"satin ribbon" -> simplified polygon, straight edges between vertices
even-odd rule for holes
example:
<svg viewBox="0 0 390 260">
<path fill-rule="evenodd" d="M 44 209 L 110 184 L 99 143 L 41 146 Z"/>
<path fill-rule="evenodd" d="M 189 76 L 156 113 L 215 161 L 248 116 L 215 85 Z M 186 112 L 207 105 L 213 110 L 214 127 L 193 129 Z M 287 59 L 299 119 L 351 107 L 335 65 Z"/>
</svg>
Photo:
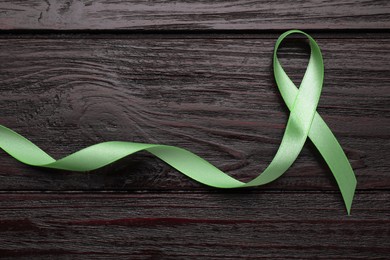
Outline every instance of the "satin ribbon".
<svg viewBox="0 0 390 260">
<path fill-rule="evenodd" d="M 0 147 L 9 154 L 19 161 L 28 165 L 72 171 L 90 171 L 112 163 L 124 157 L 143 150 L 151 153 L 183 174 L 203 184 L 219 188 L 239 188 L 263 185 L 273 181 L 282 175 L 294 162 L 303 148 L 305 142 L 308 136 L 327 163 L 335 178 L 341 192 L 348 214 L 350 213 L 353 198 L 357 182 L 354 173 L 346 156 L 332 132 L 316 110 L 322 88 L 324 73 L 324 68 L 322 56 L 319 46 L 311 36 L 299 30 L 291 30 L 282 34 L 276 42 L 273 57 L 273 66 L 275 79 L 280 92 L 289 110 L 290 114 L 282 140 L 277 152 L 270 164 L 262 173 L 252 180 L 246 183 L 240 181 L 230 176 L 195 154 L 185 149 L 169 145 L 114 141 L 99 143 L 83 149 L 58 160 L 54 159 L 30 141 L 10 129 L 0 125 Z M 298 89 L 284 71 L 277 57 L 277 52 L 280 44 L 287 36 L 295 33 L 304 35 L 308 38 L 311 49 L 311 53 L 308 65 L 300 86 Z"/>
</svg>

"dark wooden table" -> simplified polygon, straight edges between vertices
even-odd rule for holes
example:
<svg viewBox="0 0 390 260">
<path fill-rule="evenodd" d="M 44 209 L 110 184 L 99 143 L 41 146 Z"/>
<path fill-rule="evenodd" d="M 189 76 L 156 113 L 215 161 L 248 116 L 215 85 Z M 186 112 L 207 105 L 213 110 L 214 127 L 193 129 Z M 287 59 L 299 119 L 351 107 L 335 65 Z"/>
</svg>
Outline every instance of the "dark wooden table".
<svg viewBox="0 0 390 260">
<path fill-rule="evenodd" d="M 81 173 L 44 170 L 25 166 L 0 151 L 0 257 L 27 259 L 231 259 L 292 258 L 347 259 L 390 258 L 390 159 L 389 155 L 390 119 L 390 2 L 386 0 L 238 1 L 108 1 L 44 0 L 26 1 L 0 0 L 0 54 L 1 110 L 0 123 L 21 133 L 57 158 L 98 142 L 116 140 L 170 144 L 190 149 L 233 176 L 245 181 L 255 177 L 268 165 L 279 145 L 289 114 L 273 80 L 272 53 L 275 41 L 282 31 L 293 28 L 305 30 L 317 40 L 323 52 L 325 65 L 325 82 L 318 110 L 343 146 L 357 175 L 358 185 L 351 216 L 347 216 L 340 194 L 332 174 L 314 146 L 308 141 L 295 164 L 277 181 L 262 187 L 234 191 L 209 188 L 190 180 L 145 152 L 93 172 Z M 281 61 L 295 83 L 299 84 L 305 70 L 309 53 L 307 42 L 301 37 L 292 37 L 280 50 Z"/>
</svg>

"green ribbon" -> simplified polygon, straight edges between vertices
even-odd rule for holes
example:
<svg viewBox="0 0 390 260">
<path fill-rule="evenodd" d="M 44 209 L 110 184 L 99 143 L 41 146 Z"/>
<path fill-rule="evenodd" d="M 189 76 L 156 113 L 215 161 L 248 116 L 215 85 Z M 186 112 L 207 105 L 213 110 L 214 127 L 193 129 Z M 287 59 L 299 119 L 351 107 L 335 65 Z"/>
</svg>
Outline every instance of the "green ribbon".
<svg viewBox="0 0 390 260">
<path fill-rule="evenodd" d="M 291 30 L 282 34 L 278 39 L 275 46 L 273 57 L 273 66 L 275 79 L 280 92 L 289 110 L 290 114 L 282 140 L 277 152 L 269 166 L 257 177 L 246 183 L 240 181 L 230 176 L 195 154 L 185 149 L 168 145 L 115 141 L 104 142 L 82 149 L 61 159 L 56 160 L 27 139 L 12 130 L 0 125 L 0 147 L 16 159 L 23 163 L 34 166 L 81 172 L 94 170 L 114 162 L 124 157 L 140 151 L 146 151 L 154 155 L 188 177 L 206 185 L 219 188 L 237 188 L 257 186 L 266 184 L 275 180 L 283 174 L 294 162 L 303 148 L 305 141 L 309 137 L 327 163 L 336 180 L 349 215 L 357 182 L 354 173 L 346 156 L 332 132 L 316 110 L 322 87 L 324 75 L 324 68 L 322 56 L 319 46 L 311 36 L 299 30 Z M 298 89 L 284 71 L 277 57 L 277 52 L 280 44 L 287 36 L 294 33 L 303 34 L 309 39 L 311 54 L 307 68 L 300 87 Z"/>
</svg>

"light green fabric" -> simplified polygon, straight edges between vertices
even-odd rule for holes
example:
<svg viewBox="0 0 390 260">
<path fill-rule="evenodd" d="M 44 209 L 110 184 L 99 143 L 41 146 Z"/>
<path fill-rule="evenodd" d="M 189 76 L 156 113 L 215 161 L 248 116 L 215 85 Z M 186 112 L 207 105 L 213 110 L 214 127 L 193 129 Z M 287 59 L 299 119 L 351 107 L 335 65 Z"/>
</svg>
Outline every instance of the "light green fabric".
<svg viewBox="0 0 390 260">
<path fill-rule="evenodd" d="M 323 157 L 334 175 L 341 192 L 348 213 L 349 215 L 357 182 L 354 173 L 344 152 L 329 128 L 316 110 L 321 92 L 323 81 L 324 67 L 320 48 L 312 37 L 300 30 L 291 30 L 282 34 L 278 39 L 275 46 L 273 60 L 274 75 L 280 92 L 289 110 L 290 114 L 282 140 L 277 152 L 272 161 L 264 171 L 251 181 L 244 183 L 231 177 L 200 157 L 189 151 L 182 148 L 165 145 L 115 141 L 100 143 L 86 148 L 58 160 L 54 159 L 38 147 L 17 133 L 5 127 L 0 125 L 0 147 L 16 159 L 28 165 L 72 171 L 91 171 L 116 161 L 124 157 L 143 150 L 148 151 L 180 172 L 201 183 L 218 188 L 241 188 L 262 185 L 270 182 L 278 178 L 291 166 L 298 156 L 308 136 L 309 137 Z M 307 69 L 299 89 L 293 83 L 283 69 L 277 57 L 278 47 L 285 37 L 293 33 L 302 34 L 309 39 L 311 54 Z"/>
</svg>

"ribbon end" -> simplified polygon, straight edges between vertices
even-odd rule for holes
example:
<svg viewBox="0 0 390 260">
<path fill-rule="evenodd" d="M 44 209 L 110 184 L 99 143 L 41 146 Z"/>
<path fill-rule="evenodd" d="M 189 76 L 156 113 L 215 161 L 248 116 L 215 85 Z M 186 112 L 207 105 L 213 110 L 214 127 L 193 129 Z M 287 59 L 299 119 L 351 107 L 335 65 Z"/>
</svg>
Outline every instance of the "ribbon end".
<svg viewBox="0 0 390 260">
<path fill-rule="evenodd" d="M 342 193 L 343 197 L 347 212 L 348 216 L 352 215 L 351 214 L 351 209 L 354 196 L 356 190 L 357 182 L 357 181 L 354 177 L 354 181 L 348 186 L 348 191 L 345 191 Z"/>
</svg>

